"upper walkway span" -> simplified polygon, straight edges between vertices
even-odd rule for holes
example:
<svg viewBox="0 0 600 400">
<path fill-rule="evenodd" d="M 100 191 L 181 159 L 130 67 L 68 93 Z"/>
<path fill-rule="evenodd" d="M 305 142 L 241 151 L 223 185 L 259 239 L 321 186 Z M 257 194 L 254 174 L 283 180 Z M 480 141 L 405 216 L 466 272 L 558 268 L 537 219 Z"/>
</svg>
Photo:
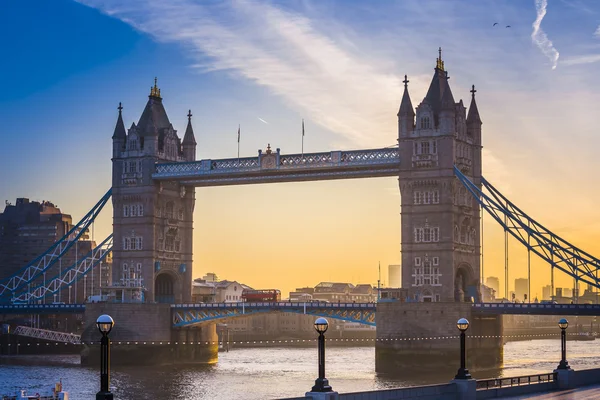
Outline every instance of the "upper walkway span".
<svg viewBox="0 0 600 400">
<path fill-rule="evenodd" d="M 228 159 L 162 163 L 156 164 L 156 169 L 152 176 L 153 180 L 166 181 L 178 181 L 185 185 L 202 186 L 216 186 L 258 183 L 289 182 L 358 178 L 398 176 L 400 165 L 399 147 L 362 150 L 340 151 L 284 155 L 280 153 L 278 148 L 276 152 L 268 151 L 264 154 L 259 150 L 258 157 L 232 158 Z"/>
</svg>

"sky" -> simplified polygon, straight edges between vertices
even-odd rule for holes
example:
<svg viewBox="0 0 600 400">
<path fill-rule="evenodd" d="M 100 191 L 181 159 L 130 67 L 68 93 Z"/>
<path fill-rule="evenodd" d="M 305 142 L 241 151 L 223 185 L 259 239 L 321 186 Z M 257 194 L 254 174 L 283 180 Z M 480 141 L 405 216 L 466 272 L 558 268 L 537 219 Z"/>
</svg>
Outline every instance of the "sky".
<svg viewBox="0 0 600 400">
<path fill-rule="evenodd" d="M 269 144 L 287 154 L 301 151 L 301 120 L 305 120 L 304 152 L 384 147 L 397 143 L 397 114 L 404 75 L 409 75 L 409 91 L 415 107 L 425 97 L 440 45 L 455 99 L 469 100 L 471 84 L 476 84 L 478 106 L 483 122 L 483 175 L 526 212 L 559 235 L 597 256 L 600 252 L 600 213 L 595 200 L 600 196 L 596 173 L 600 166 L 597 114 L 600 101 L 600 4 L 595 0 L 419 0 L 366 2 L 349 0 L 232 1 L 156 0 L 10 0 L 1 3 L 0 44 L 5 55 L 0 67 L 3 84 L 0 93 L 0 199 L 14 202 L 17 197 L 52 201 L 78 221 L 111 186 L 111 138 L 120 101 L 126 126 L 139 120 L 155 75 L 171 122 L 183 135 L 188 109 L 192 109 L 198 160 L 237 156 L 237 127 L 241 126 L 240 155 L 252 156 Z M 259 288 L 281 288 L 285 298 L 290 290 L 328 280 L 375 284 L 380 262 L 383 282 L 387 281 L 387 265 L 400 263 L 400 193 L 395 178 L 204 188 L 197 188 L 194 218 L 194 278 L 209 272 Z M 503 231 L 488 217 L 484 219 L 484 276 L 504 276 Z M 514 241 L 509 242 L 509 281 L 526 276 L 526 251 Z M 549 268 L 536 258 L 532 264 L 532 297 L 550 280 Z M 111 232 L 111 210 L 105 210 L 95 225 L 95 238 L 98 242 Z M 572 280 L 556 275 L 556 286 L 570 286 Z"/>
</svg>

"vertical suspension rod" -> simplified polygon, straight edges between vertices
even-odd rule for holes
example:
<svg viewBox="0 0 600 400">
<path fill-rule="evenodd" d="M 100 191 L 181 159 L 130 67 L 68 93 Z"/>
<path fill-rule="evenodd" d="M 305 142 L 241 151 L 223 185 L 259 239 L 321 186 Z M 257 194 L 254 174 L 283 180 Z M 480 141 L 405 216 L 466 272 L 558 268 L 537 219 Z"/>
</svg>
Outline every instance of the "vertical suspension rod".
<svg viewBox="0 0 600 400">
<path fill-rule="evenodd" d="M 505 244 L 504 248 L 505 252 L 505 297 L 509 302 L 510 300 L 508 294 L 509 294 L 508 287 L 508 278 L 509 280 L 508 271 L 508 231 L 506 227 L 504 229 L 504 238 Z M 504 218 L 504 225 L 507 226 L 507 217 L 505 213 Z"/>
<path fill-rule="evenodd" d="M 530 236 L 530 231 L 528 230 L 528 244 L 527 249 L 528 277 L 528 298 L 530 304 L 531 302 L 531 257 Z M 529 228 L 530 223 L 528 220 L 528 228 Z"/>
<path fill-rule="evenodd" d="M 555 295 L 554 278 L 554 250 L 552 246 L 551 251 L 551 299 L 554 299 Z"/>
<path fill-rule="evenodd" d="M 480 207 L 481 219 L 481 235 L 480 239 L 481 251 L 481 283 L 483 286 L 485 277 L 484 272 L 484 222 L 483 218 L 484 216 L 484 212 L 483 207 Z"/>
</svg>

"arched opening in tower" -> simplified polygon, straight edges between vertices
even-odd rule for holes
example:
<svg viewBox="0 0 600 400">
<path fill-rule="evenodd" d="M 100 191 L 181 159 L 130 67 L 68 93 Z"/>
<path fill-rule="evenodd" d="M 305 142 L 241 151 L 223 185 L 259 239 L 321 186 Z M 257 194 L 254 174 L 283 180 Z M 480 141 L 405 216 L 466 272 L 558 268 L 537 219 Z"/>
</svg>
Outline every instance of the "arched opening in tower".
<svg viewBox="0 0 600 400">
<path fill-rule="evenodd" d="M 168 273 L 164 273 L 157 276 L 155 283 L 155 301 L 159 303 L 168 303 L 170 304 L 175 303 L 174 288 L 174 279 Z"/>
</svg>

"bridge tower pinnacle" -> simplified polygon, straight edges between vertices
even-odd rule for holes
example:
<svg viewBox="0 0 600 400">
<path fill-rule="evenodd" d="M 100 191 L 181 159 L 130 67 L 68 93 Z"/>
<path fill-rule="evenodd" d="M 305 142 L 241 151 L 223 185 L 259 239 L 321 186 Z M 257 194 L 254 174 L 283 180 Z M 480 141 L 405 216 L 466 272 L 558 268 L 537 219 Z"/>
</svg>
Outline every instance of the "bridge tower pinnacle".
<svg viewBox="0 0 600 400">
<path fill-rule="evenodd" d="M 175 303 L 191 301 L 193 212 L 195 201 L 195 189 L 176 182 L 155 182 L 152 178 L 156 162 L 177 161 L 194 161 L 196 145 L 191 126 L 191 111 L 185 138 L 183 143 L 170 122 L 162 102 L 161 93 L 156 78 L 145 107 L 137 124 L 133 123 L 126 134 L 120 108 L 117 123 L 113 137 L 112 184 L 114 248 L 113 253 L 113 280 L 119 286 L 123 286 L 124 297 L 130 301 Z"/>
<path fill-rule="evenodd" d="M 449 76 L 442 60 L 440 49 L 431 83 L 424 99 L 416 108 L 416 123 L 411 123 L 414 117 L 405 81 L 405 90 L 400 110 L 398 135 L 401 164 L 399 177 L 401 196 L 402 234 L 402 287 L 408 288 L 411 298 L 421 301 L 463 301 L 480 297 L 480 219 L 479 206 L 454 175 L 452 166 L 456 165 L 478 184 L 481 173 L 481 125 L 473 94 L 468 120 L 462 100 L 455 102 L 448 80 Z"/>
</svg>

